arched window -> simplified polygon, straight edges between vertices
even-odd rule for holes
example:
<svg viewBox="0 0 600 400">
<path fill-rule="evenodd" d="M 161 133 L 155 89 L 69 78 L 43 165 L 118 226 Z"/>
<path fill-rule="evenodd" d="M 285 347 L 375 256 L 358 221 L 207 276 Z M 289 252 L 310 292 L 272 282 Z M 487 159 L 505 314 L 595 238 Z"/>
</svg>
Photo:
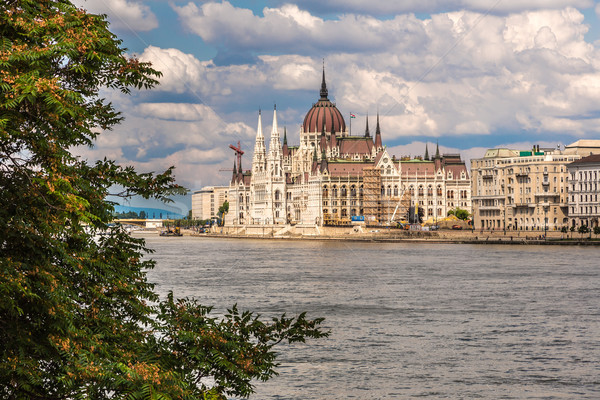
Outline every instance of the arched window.
<svg viewBox="0 0 600 400">
<path fill-rule="evenodd" d="M 356 187 L 355 185 L 351 185 L 350 192 L 350 196 L 352 197 L 356 197 Z"/>
<path fill-rule="evenodd" d="M 342 197 L 346 197 L 347 195 L 347 190 L 346 185 L 343 185 L 341 188 L 341 195 Z"/>
<path fill-rule="evenodd" d="M 437 196 L 442 196 L 442 188 L 439 184 L 437 187 Z"/>
<path fill-rule="evenodd" d="M 280 192 L 281 191 L 277 190 L 275 192 L 275 200 L 280 200 Z"/>
<path fill-rule="evenodd" d="M 334 198 L 337 198 L 338 196 L 338 190 L 336 185 L 334 185 L 332 189 L 332 194 Z"/>
<path fill-rule="evenodd" d="M 433 188 L 430 184 L 427 189 L 427 196 L 433 196 Z"/>
<path fill-rule="evenodd" d="M 391 186 L 392 185 L 388 185 L 387 188 L 387 196 L 391 196 L 392 191 Z"/>
<path fill-rule="evenodd" d="M 341 215 L 342 217 L 346 217 L 347 215 L 347 211 L 346 209 L 342 209 L 341 211 Z"/>
<path fill-rule="evenodd" d="M 411 197 L 414 196 L 414 186 L 411 185 L 409 188 L 409 190 Z"/>
<path fill-rule="evenodd" d="M 398 196 L 398 186 L 396 185 L 394 185 L 394 196 Z"/>
<path fill-rule="evenodd" d="M 382 196 L 385 195 L 385 187 L 383 184 L 381 187 L 381 194 Z"/>
<path fill-rule="evenodd" d="M 418 189 L 418 196 L 421 197 L 422 197 L 424 192 L 423 190 L 423 186 L 421 184 Z"/>
<path fill-rule="evenodd" d="M 359 189 L 359 197 L 361 197 L 362 199 L 363 195 L 363 185 L 361 185 Z"/>
<path fill-rule="evenodd" d="M 323 188 L 323 197 L 328 197 L 328 188 L 326 184 Z"/>
</svg>

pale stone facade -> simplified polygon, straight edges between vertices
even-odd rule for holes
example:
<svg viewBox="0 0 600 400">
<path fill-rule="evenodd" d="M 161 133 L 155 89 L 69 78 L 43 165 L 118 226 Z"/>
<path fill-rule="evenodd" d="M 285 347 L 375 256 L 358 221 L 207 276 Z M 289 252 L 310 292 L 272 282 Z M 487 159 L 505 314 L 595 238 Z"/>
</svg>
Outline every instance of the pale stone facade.
<svg viewBox="0 0 600 400">
<path fill-rule="evenodd" d="M 351 220 L 358 221 L 369 215 L 374 223 L 390 223 L 401 219 L 397 211 L 400 202 L 407 201 L 422 208 L 424 220 L 436 216 L 445 217 L 449 210 L 459 208 L 470 209 L 471 190 L 468 170 L 458 155 L 439 155 L 439 149 L 430 161 L 427 152 L 424 158 L 399 160 L 389 155 L 383 144 L 378 115 L 375 135 L 371 136 L 367 121 L 364 134 L 360 136 L 350 136 L 340 112 L 329 100 L 324 73 L 319 100 L 309 111 L 300 130 L 299 146 L 288 146 L 285 129 L 282 146 L 275 109 L 273 115 L 273 126 L 268 150 L 262 130 L 262 116 L 259 111 L 258 124 L 251 170 L 244 172 L 234 164 L 234 171 L 229 189 L 230 208 L 225 224 L 235 226 L 292 224 L 317 226 L 350 224 Z M 373 178 L 365 182 L 365 170 Z"/>
<path fill-rule="evenodd" d="M 595 154 L 586 157 L 567 165 L 570 180 L 569 184 L 570 188 L 569 199 L 569 218 L 571 226 L 576 227 L 584 225 L 588 227 L 597 227 L 600 216 L 600 203 L 599 199 L 600 189 L 600 154 Z"/>
<path fill-rule="evenodd" d="M 219 208 L 228 198 L 229 186 L 208 186 L 196 191 L 192 195 L 192 219 L 197 220 L 208 220 L 217 217 Z"/>
<path fill-rule="evenodd" d="M 581 141 L 568 146 L 564 150 L 535 148 L 527 151 L 504 149 L 489 149 L 483 158 L 471 160 L 471 176 L 472 212 L 475 229 L 498 230 L 527 230 L 532 231 L 557 230 L 569 224 L 568 215 L 569 190 L 567 165 L 579 159 L 585 154 L 600 152 L 600 141 L 587 141 L 583 146 Z"/>
</svg>

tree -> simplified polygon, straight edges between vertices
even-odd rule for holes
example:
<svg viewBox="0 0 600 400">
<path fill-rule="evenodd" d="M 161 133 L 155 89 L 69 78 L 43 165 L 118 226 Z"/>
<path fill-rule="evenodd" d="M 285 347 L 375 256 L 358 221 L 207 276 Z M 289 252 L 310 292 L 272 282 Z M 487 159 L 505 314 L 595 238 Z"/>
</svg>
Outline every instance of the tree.
<svg viewBox="0 0 600 400">
<path fill-rule="evenodd" d="M 600 226 L 594 226 L 593 231 L 594 235 L 600 235 Z"/>
<path fill-rule="evenodd" d="M 273 346 L 282 341 L 295 342 L 327 335 L 319 329 L 321 319 L 307 320 L 303 314 L 293 319 L 283 316 L 263 324 L 253 313 L 240 313 L 234 308 L 221 320 L 208 317 L 210 310 L 189 299 L 175 300 L 172 294 L 161 302 L 147 279 L 146 271 L 154 266 L 143 240 L 130 237 L 121 227 L 108 228 L 115 208 L 106 199 L 109 194 L 125 197 L 138 196 L 168 201 L 171 195 L 186 193 L 174 180 L 171 168 L 160 174 L 138 172 L 106 159 L 91 164 L 71 153 L 76 146 L 91 146 L 102 130 L 112 129 L 122 117 L 100 94 L 100 90 L 117 90 L 128 94 L 132 89 L 151 88 L 160 74 L 149 65 L 127 55 L 119 40 L 108 30 L 106 19 L 75 8 L 68 0 L 4 0 L 0 7 L 0 244 L 0 399 L 145 398 L 197 399 L 220 398 L 225 394 L 245 396 L 252 391 L 252 379 L 268 379 L 276 373 Z M 212 378 L 213 385 L 201 384 L 200 377 Z M 108 234 L 94 240 L 94 232 L 104 231 Z M 116 194 L 109 191 L 114 187 L 122 188 Z"/>
<path fill-rule="evenodd" d="M 147 217 L 146 212 L 143 210 L 141 210 L 139 214 L 139 218 L 142 219 L 146 219 Z"/>
<path fill-rule="evenodd" d="M 469 212 L 467 210 L 459 208 L 456 208 L 455 212 L 454 210 L 454 214 L 458 219 L 463 220 L 467 220 L 469 216 Z"/>
<path fill-rule="evenodd" d="M 229 209 L 229 203 L 228 201 L 224 201 L 224 203 L 219 207 L 218 212 L 219 214 L 223 216 L 228 213 Z"/>
<path fill-rule="evenodd" d="M 582 235 L 589 232 L 589 230 L 587 226 L 585 225 L 581 225 L 580 227 L 579 225 L 578 232 Z"/>
</svg>

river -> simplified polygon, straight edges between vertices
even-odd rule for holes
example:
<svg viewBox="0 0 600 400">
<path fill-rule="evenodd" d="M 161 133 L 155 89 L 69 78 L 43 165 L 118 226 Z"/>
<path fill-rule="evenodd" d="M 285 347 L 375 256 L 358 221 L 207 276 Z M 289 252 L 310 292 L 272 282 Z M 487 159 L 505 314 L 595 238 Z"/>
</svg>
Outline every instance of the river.
<svg viewBox="0 0 600 400">
<path fill-rule="evenodd" d="M 192 296 L 221 313 L 236 302 L 240 309 L 256 310 L 268 318 L 285 312 L 292 314 L 307 311 L 309 317 L 326 317 L 325 327 L 331 330 L 330 337 L 281 348 L 279 375 L 266 383 L 258 383 L 252 399 L 401 399 L 409 398 L 554 399 L 599 399 L 600 392 L 600 250 L 594 247 L 556 246 L 425 244 L 218 239 L 183 237 L 149 237 L 147 241 L 158 266 L 148 274 L 162 295 L 171 289 L 177 297 Z"/>
</svg>

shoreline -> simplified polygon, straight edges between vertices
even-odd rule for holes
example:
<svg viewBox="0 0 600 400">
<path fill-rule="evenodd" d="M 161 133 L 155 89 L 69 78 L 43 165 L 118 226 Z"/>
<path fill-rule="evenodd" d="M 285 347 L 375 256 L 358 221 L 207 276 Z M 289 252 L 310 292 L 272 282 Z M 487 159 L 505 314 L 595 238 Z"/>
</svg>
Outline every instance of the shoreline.
<svg viewBox="0 0 600 400">
<path fill-rule="evenodd" d="M 496 231 L 448 231 L 444 230 L 432 232 L 422 231 L 405 231 L 382 229 L 371 232 L 348 232 L 347 228 L 330 228 L 326 234 L 284 234 L 278 235 L 271 232 L 264 234 L 255 233 L 251 234 L 239 234 L 225 230 L 221 232 L 198 233 L 187 229 L 182 229 L 182 235 L 198 238 L 211 238 L 243 240 L 248 239 L 273 240 L 284 240 L 295 241 L 299 240 L 320 241 L 372 242 L 377 243 L 400 243 L 457 244 L 510 245 L 556 245 L 579 246 L 600 246 L 600 237 L 570 237 L 570 233 L 566 234 L 559 232 L 548 232 L 545 239 L 543 233 L 532 232 Z M 134 231 L 140 235 L 159 235 L 159 230 Z M 573 236 L 580 235 L 573 232 Z"/>
</svg>

